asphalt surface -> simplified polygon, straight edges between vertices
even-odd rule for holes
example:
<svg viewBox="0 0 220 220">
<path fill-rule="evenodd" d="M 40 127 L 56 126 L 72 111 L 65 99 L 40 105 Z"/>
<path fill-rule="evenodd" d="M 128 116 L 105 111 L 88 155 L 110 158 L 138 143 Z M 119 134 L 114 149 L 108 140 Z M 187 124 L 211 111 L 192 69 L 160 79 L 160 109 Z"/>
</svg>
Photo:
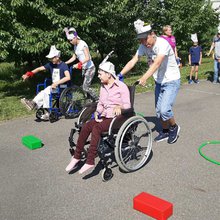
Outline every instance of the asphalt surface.
<svg viewBox="0 0 220 220">
<path fill-rule="evenodd" d="M 118 167 L 113 167 L 114 177 L 108 182 L 102 182 L 101 174 L 81 176 L 77 173 L 68 174 L 64 171 L 70 159 L 70 155 L 68 151 L 68 137 L 70 130 L 73 126 L 74 120 L 62 119 L 55 123 L 43 122 L 36 122 L 34 117 L 8 121 L 0 124 L 0 220 L 7 220 L 87 220 L 138 220 L 153 219 L 133 209 L 133 198 L 141 192 L 146 192 L 159 197 L 173 203 L 175 213 L 168 219 L 183 220 L 220 220 L 220 166 L 209 162 L 199 155 L 198 148 L 202 142 L 209 140 L 220 140 L 220 85 L 214 85 L 210 82 L 204 81 L 197 85 L 183 85 L 180 90 L 174 108 L 176 120 L 181 127 L 180 136 L 175 144 L 170 145 L 165 142 L 153 143 L 153 152 L 150 162 L 137 172 L 125 174 L 119 171 Z M 143 113 L 146 117 L 153 132 L 153 138 L 157 135 L 157 130 L 159 126 L 155 117 L 154 106 L 154 94 L 150 92 L 136 95 L 135 102 L 136 111 Z M 44 147 L 32 151 L 21 144 L 21 137 L 32 134 L 43 140 Z M 209 145 L 203 150 L 206 154 L 216 160 L 220 161 L 220 145 Z"/>
</svg>

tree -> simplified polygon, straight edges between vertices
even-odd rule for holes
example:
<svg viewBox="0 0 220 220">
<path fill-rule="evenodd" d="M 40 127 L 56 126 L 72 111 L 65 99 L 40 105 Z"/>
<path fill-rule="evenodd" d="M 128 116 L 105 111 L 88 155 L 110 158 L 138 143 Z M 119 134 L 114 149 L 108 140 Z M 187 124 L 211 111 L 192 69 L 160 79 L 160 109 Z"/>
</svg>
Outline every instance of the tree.
<svg viewBox="0 0 220 220">
<path fill-rule="evenodd" d="M 216 28 L 219 23 L 218 14 L 212 8 L 210 1 L 204 0 L 190 0 L 186 1 L 178 0 L 165 0 L 161 1 L 155 0 L 151 0 L 148 5 L 149 9 L 146 13 L 147 17 L 152 18 L 151 22 L 155 24 L 155 28 L 160 34 L 163 26 L 168 24 L 171 25 L 175 36 L 177 40 L 177 47 L 180 52 L 186 51 L 188 55 L 188 50 L 192 43 L 190 38 L 192 33 L 197 33 L 200 44 L 206 49 L 210 46 L 211 41 L 213 37 L 216 32 Z"/>
<path fill-rule="evenodd" d="M 179 50 L 187 50 L 190 43 L 190 33 L 197 33 L 201 44 L 206 46 L 210 45 L 210 41 L 218 24 L 217 14 L 213 10 L 209 1 L 203 0 L 190 0 L 186 1 L 178 0 L 114 0 L 108 1 L 98 0 L 94 1 L 84 0 L 5 0 L 0 3 L 0 60 L 13 61 L 20 63 L 26 61 L 30 63 L 34 60 L 40 63 L 44 62 L 45 56 L 48 52 L 51 45 L 55 44 L 62 52 L 63 56 L 69 56 L 72 52 L 63 32 L 63 28 L 67 26 L 72 26 L 76 28 L 81 38 L 87 42 L 93 52 L 98 50 L 102 57 L 113 49 L 115 52 L 115 62 L 124 65 L 131 57 L 135 53 L 138 43 L 135 39 L 135 33 L 133 23 L 138 18 L 152 23 L 158 34 L 160 34 L 162 26 L 166 24 L 171 24 L 173 28 Z"/>
</svg>

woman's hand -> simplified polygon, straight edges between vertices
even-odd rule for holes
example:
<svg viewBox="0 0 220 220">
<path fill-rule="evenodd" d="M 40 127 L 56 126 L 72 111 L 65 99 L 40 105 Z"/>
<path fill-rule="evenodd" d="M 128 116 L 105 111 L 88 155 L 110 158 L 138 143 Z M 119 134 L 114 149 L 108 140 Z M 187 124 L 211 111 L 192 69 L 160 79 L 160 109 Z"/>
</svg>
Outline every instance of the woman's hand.
<svg viewBox="0 0 220 220">
<path fill-rule="evenodd" d="M 102 122 L 103 120 L 104 119 L 99 119 L 99 113 L 96 111 L 94 114 L 95 121 L 98 122 Z"/>
<path fill-rule="evenodd" d="M 120 115 L 121 115 L 121 108 L 118 104 L 118 106 L 115 106 L 113 110 L 113 115 L 117 116 Z"/>
</svg>

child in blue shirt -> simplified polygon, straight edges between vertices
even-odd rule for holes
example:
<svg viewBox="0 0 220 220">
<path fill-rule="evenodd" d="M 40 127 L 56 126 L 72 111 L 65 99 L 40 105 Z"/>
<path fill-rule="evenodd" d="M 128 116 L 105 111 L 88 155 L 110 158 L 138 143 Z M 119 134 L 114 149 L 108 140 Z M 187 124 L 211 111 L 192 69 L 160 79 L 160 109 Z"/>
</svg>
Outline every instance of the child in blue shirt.
<svg viewBox="0 0 220 220">
<path fill-rule="evenodd" d="M 50 62 L 31 71 L 26 73 L 27 74 L 22 75 L 23 80 L 27 80 L 28 78 L 33 77 L 33 75 L 39 72 L 47 70 L 51 73 L 52 79 L 52 84 L 40 92 L 35 96 L 33 100 L 29 100 L 25 98 L 21 99 L 22 104 L 23 104 L 30 110 L 32 110 L 43 107 L 44 109 L 48 109 L 50 106 L 49 101 L 49 97 L 52 91 L 52 90 L 56 90 L 57 87 L 66 84 L 70 81 L 70 75 L 68 66 L 62 60 L 61 62 L 60 56 L 61 52 L 53 45 L 50 50 L 49 54 L 46 56 L 49 60 Z M 49 113 L 47 112 L 41 116 L 41 119 L 45 120 L 49 120 Z"/>
<path fill-rule="evenodd" d="M 194 82 L 197 83 L 199 83 L 198 77 L 198 73 L 199 65 L 201 65 L 202 59 L 202 50 L 201 46 L 199 46 L 197 41 L 194 41 L 192 47 L 190 47 L 189 52 L 189 65 L 191 65 L 191 69 L 189 79 L 189 84 L 192 84 L 193 82 L 192 77 L 195 72 L 195 78 Z"/>
</svg>

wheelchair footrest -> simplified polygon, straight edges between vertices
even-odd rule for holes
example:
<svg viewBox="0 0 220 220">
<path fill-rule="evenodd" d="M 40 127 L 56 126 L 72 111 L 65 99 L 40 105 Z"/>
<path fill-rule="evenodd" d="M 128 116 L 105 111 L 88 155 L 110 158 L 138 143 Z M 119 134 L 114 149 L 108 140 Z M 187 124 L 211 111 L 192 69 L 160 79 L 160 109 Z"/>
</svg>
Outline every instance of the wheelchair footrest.
<svg viewBox="0 0 220 220">
<path fill-rule="evenodd" d="M 26 136 L 22 137 L 22 144 L 26 146 L 28 148 L 32 150 L 35 149 L 40 148 L 44 145 L 42 145 L 42 141 L 36 137 L 32 135 L 28 135 L 30 136 Z"/>
<path fill-rule="evenodd" d="M 152 195 L 144 192 L 143 192 L 133 198 L 133 208 L 137 210 L 158 220 L 165 220 L 170 217 L 173 213 L 173 204 L 167 201 Z"/>
</svg>

